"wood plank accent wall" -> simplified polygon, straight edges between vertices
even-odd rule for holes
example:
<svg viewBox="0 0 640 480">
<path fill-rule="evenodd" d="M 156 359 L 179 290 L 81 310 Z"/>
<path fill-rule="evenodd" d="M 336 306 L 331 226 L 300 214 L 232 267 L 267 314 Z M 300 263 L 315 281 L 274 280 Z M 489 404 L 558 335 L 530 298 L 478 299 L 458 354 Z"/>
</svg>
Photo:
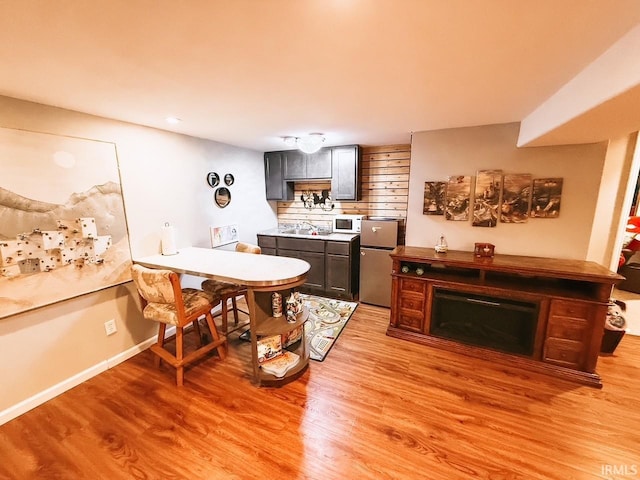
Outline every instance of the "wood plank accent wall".
<svg viewBox="0 0 640 480">
<path fill-rule="evenodd" d="M 320 194 L 321 190 L 330 188 L 330 182 L 295 182 L 295 196 L 293 201 L 277 201 L 277 215 L 279 224 L 294 224 L 306 221 L 321 227 L 330 227 L 333 215 L 342 213 L 349 214 L 362 214 L 371 217 L 395 218 L 401 220 L 401 236 L 404 240 L 404 229 L 407 213 L 409 176 L 411 153 L 411 145 L 389 145 L 387 146 L 362 147 L 362 200 L 357 202 L 353 201 L 334 201 L 334 208 L 330 211 L 324 211 L 317 207 L 311 210 L 305 209 L 300 198 L 304 191 L 310 191 Z"/>
</svg>

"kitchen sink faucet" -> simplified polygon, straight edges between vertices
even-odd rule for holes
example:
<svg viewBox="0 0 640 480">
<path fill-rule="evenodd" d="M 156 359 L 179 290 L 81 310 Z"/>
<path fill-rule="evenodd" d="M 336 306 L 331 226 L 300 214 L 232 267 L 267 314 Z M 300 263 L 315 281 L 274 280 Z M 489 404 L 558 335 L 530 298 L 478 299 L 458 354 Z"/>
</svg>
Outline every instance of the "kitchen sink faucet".
<svg viewBox="0 0 640 480">
<path fill-rule="evenodd" d="M 318 229 L 318 228 L 307 221 L 303 221 L 296 226 L 298 230 L 302 230 L 306 228 L 303 227 L 307 226 L 310 228 L 308 228 L 313 234 L 313 232 L 317 233 Z"/>
</svg>

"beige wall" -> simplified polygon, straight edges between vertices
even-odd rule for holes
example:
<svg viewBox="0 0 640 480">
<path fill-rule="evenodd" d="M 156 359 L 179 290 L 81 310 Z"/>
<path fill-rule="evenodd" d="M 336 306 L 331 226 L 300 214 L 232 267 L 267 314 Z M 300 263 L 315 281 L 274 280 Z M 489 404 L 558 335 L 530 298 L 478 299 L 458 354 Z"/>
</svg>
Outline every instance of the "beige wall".
<svg viewBox="0 0 640 480">
<path fill-rule="evenodd" d="M 409 190 L 409 208 L 407 222 L 407 245 L 433 247 L 441 234 L 446 236 L 450 249 L 473 251 L 475 241 L 495 244 L 497 253 L 580 259 L 586 259 L 591 239 L 592 229 L 607 147 L 605 143 L 596 144 L 525 148 L 516 148 L 519 124 L 506 124 L 422 132 L 413 134 L 411 172 Z M 446 221 L 443 216 L 422 215 L 424 181 L 445 181 L 449 175 L 475 175 L 479 169 L 501 169 L 506 173 L 530 173 L 535 177 L 564 177 L 560 217 L 555 219 L 531 219 L 525 224 L 499 224 L 494 228 L 472 227 L 470 222 Z"/>
<path fill-rule="evenodd" d="M 637 149 L 637 133 L 624 137 L 610 140 L 607 151 L 595 213 L 587 259 L 601 264 L 613 270 L 617 270 L 627 217 L 630 211 L 640 166 L 640 160 Z"/>
<path fill-rule="evenodd" d="M 256 242 L 256 231 L 276 227 L 276 214 L 265 199 L 263 153 L 218 143 L 4 97 L 0 97 L 0 127 L 22 129 L 112 142 L 116 144 L 133 258 L 159 252 L 161 226 L 167 221 L 176 226 L 178 246 L 210 246 L 209 225 L 238 224 L 240 241 Z M 0 320 L 0 423 L 7 418 L 7 410 L 76 375 L 83 376 L 89 369 L 99 370 L 115 358 L 155 334 L 155 327 L 140 318 L 137 296 L 129 283 Z M 210 171 L 233 174 L 236 182 L 231 186 L 232 200 L 228 207 L 221 209 L 213 204 L 213 191 L 206 182 L 206 174 Z M 116 319 L 118 331 L 114 336 L 106 337 L 103 324 L 110 319 Z"/>
</svg>

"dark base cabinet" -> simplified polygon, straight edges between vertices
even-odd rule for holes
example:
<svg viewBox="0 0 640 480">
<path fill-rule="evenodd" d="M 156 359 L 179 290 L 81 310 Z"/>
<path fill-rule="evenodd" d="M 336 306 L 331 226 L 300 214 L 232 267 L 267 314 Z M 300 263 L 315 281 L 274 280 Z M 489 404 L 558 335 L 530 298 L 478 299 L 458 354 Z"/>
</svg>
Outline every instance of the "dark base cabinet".
<svg viewBox="0 0 640 480">
<path fill-rule="evenodd" d="M 326 270 L 327 288 L 338 295 L 342 295 L 349 291 L 350 281 L 350 258 L 347 256 L 328 254 L 326 256 Z"/>
<path fill-rule="evenodd" d="M 297 258 L 307 261 L 311 266 L 304 284 L 299 290 L 307 293 L 352 300 L 357 296 L 359 288 L 359 236 L 349 241 L 335 241 L 320 239 L 263 235 L 258 235 L 258 243 L 262 249 L 262 253 Z"/>
<path fill-rule="evenodd" d="M 258 243 L 261 248 L 261 253 L 267 255 L 276 255 L 277 251 L 276 237 L 268 236 L 258 236 Z"/>
<path fill-rule="evenodd" d="M 304 284 L 305 289 L 318 292 L 323 293 L 325 289 L 325 256 L 324 252 L 308 251 L 300 251 L 288 249 L 277 249 L 277 255 L 293 258 L 298 258 L 307 261 L 311 266 Z"/>
<path fill-rule="evenodd" d="M 608 304 L 612 289 L 623 277 L 593 262 L 508 255 L 496 255 L 491 258 L 476 258 L 472 252 L 451 251 L 438 255 L 433 249 L 401 246 L 392 251 L 392 298 L 390 324 L 387 335 L 426 345 L 445 349 L 590 385 L 601 387 L 601 380 L 595 369 L 600 350 Z"/>
</svg>

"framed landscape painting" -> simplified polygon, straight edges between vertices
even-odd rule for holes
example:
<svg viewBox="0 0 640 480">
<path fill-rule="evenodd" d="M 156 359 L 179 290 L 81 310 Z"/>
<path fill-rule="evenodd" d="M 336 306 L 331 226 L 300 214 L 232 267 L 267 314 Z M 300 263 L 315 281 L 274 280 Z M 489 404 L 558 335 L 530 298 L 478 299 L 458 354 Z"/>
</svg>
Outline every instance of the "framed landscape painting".
<svg viewBox="0 0 640 480">
<path fill-rule="evenodd" d="M 472 225 L 482 227 L 493 227 L 497 226 L 499 201 L 502 179 L 502 170 L 482 170 L 477 172 L 474 200 L 473 215 Z"/>
<path fill-rule="evenodd" d="M 469 217 L 469 211 L 471 192 L 471 176 L 449 176 L 446 188 L 446 195 L 445 216 L 446 220 L 459 221 L 468 221 Z"/>
<path fill-rule="evenodd" d="M 446 183 L 437 181 L 429 181 L 425 182 L 423 214 L 428 215 L 443 215 L 445 207 L 445 199 Z"/>
<path fill-rule="evenodd" d="M 530 206 L 532 176 L 529 174 L 505 174 L 503 178 L 500 219 L 504 223 L 524 223 L 528 221 Z"/>
<path fill-rule="evenodd" d="M 116 150 L 113 143 L 18 130 L 0 128 L 0 214 L 3 220 L 0 224 L 0 318 L 26 311 L 129 281 L 131 258 Z"/>
<path fill-rule="evenodd" d="M 563 184 L 563 178 L 539 178 L 533 180 L 533 189 L 531 207 L 531 216 L 538 218 L 558 218 L 560 209 Z"/>
</svg>

